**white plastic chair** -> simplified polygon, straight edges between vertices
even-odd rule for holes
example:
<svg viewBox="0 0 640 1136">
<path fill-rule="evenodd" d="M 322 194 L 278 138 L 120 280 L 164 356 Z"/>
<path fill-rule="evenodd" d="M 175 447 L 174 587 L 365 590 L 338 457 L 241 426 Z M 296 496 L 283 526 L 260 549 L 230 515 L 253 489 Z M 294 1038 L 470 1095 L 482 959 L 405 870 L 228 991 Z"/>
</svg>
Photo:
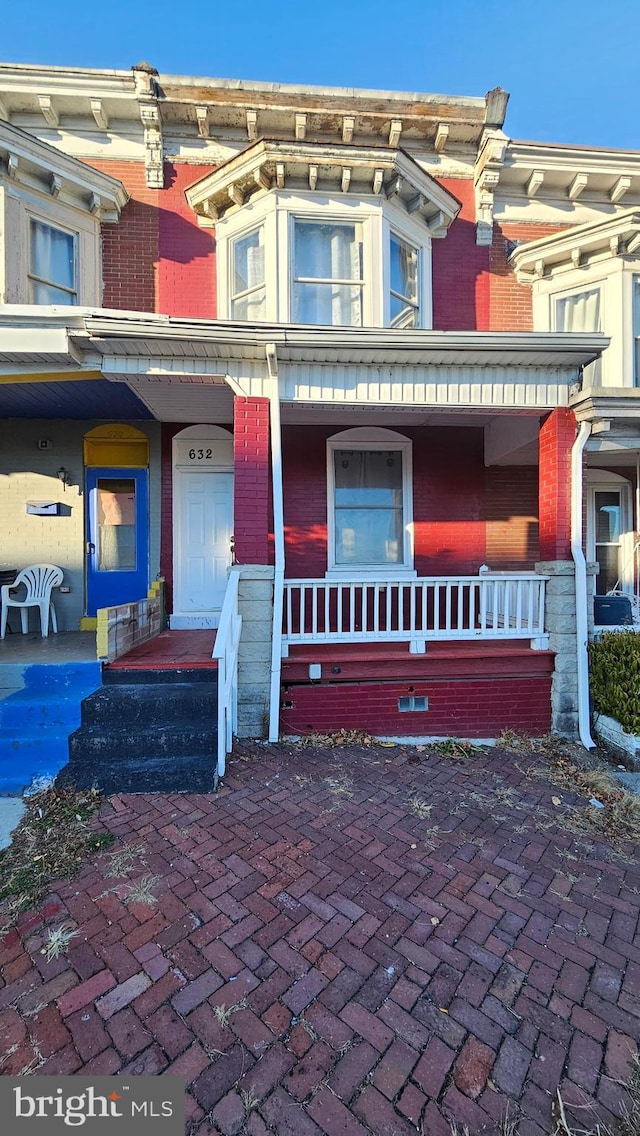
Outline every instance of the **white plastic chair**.
<svg viewBox="0 0 640 1136">
<path fill-rule="evenodd" d="M 51 590 L 62 583 L 63 573 L 59 567 L 48 564 L 35 564 L 20 571 L 12 584 L 5 585 L 0 589 L 2 610 L 0 628 L 0 639 L 5 639 L 8 610 L 12 606 L 20 609 L 22 633 L 28 634 L 28 607 L 36 607 L 40 608 L 41 637 L 48 637 L 50 617 L 54 633 L 57 633 L 57 620 L 54 606 L 51 600 Z M 26 590 L 26 596 L 21 599 L 11 597 L 10 593 L 18 589 L 22 585 Z"/>
</svg>

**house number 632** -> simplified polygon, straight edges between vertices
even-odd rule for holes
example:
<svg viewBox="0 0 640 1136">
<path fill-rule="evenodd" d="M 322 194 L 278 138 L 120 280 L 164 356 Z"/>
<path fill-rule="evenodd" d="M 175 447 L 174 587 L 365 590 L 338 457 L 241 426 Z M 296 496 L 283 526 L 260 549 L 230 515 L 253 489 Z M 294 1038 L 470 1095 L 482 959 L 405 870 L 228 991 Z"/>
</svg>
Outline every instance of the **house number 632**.
<svg viewBox="0 0 640 1136">
<path fill-rule="evenodd" d="M 212 460 L 212 448 L 202 449 L 195 449 L 193 448 L 189 450 L 188 455 L 190 460 Z"/>
</svg>

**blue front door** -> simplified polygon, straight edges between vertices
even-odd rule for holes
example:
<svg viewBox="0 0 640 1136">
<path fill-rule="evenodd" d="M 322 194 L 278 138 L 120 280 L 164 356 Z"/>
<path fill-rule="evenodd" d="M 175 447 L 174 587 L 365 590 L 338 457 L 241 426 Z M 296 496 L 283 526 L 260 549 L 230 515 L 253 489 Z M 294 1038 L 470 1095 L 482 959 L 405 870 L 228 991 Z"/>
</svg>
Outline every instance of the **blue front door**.
<svg viewBox="0 0 640 1136">
<path fill-rule="evenodd" d="M 87 616 L 95 616 L 98 609 L 136 601 L 146 597 L 149 584 L 148 513 L 148 471 L 144 469 L 112 469 L 86 468 L 87 524 Z"/>
</svg>

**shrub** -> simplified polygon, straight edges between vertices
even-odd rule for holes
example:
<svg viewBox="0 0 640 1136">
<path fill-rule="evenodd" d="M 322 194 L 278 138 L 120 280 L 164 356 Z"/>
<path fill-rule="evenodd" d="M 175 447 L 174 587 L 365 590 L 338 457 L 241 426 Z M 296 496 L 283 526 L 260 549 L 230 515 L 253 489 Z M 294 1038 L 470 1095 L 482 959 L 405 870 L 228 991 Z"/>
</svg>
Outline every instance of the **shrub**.
<svg viewBox="0 0 640 1136">
<path fill-rule="evenodd" d="M 590 681 L 591 697 L 594 710 L 615 718 L 627 733 L 640 734 L 640 636 L 632 632 L 611 631 L 603 633 L 597 641 L 589 645 Z"/>
</svg>

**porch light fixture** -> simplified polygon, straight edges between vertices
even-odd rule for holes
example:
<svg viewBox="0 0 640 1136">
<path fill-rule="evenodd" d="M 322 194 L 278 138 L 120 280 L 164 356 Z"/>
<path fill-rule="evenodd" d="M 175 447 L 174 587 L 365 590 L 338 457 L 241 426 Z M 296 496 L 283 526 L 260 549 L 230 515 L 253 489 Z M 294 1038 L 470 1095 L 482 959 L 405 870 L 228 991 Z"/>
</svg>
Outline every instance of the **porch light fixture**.
<svg viewBox="0 0 640 1136">
<path fill-rule="evenodd" d="M 70 475 L 67 469 L 63 465 L 56 471 L 56 475 L 62 484 L 65 490 L 70 481 Z"/>
</svg>

